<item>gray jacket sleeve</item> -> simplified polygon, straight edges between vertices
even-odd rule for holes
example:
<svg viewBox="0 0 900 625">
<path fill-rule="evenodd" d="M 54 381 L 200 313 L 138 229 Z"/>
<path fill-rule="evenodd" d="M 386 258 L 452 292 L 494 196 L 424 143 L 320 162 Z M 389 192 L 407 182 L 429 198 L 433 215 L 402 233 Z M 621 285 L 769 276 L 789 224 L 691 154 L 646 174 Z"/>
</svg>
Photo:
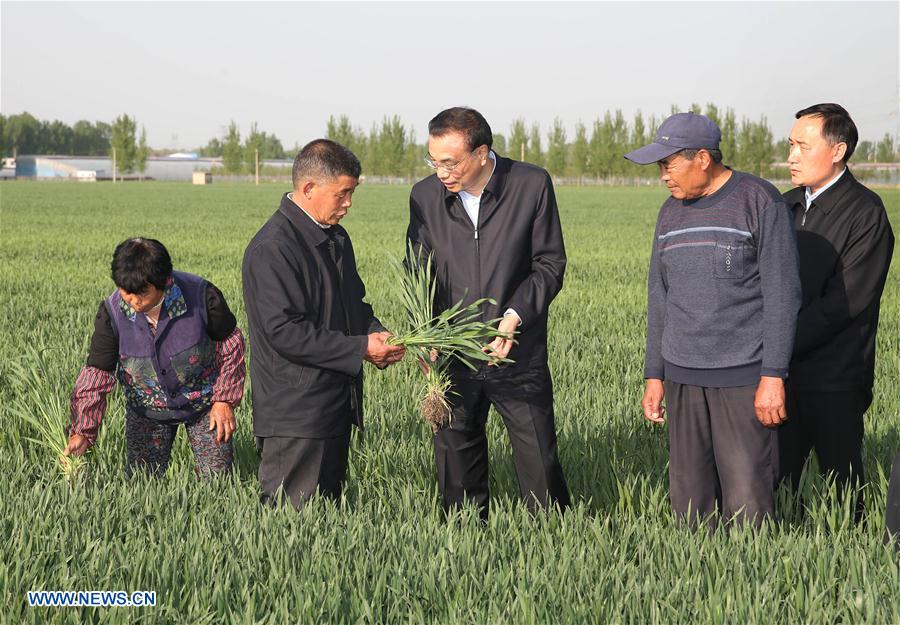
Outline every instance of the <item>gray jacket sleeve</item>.
<svg viewBox="0 0 900 625">
<path fill-rule="evenodd" d="M 648 277 L 647 328 L 647 336 L 644 375 L 645 379 L 664 379 L 664 362 L 662 354 L 662 341 L 666 306 L 667 288 L 663 278 L 657 242 L 659 224 L 657 224 L 653 237 Z"/>
<path fill-rule="evenodd" d="M 761 376 L 787 378 L 793 346 L 798 313 L 802 299 L 796 238 L 789 209 L 783 201 L 773 201 L 759 211 L 758 259 L 763 305 L 763 352 Z"/>
</svg>

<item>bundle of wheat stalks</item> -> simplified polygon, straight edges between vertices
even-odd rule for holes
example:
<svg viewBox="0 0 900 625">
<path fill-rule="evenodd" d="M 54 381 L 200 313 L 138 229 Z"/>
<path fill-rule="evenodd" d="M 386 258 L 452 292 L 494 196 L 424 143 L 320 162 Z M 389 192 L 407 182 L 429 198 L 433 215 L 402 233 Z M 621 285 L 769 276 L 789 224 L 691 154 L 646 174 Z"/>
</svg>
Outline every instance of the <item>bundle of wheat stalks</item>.
<svg viewBox="0 0 900 625">
<path fill-rule="evenodd" d="M 12 394 L 8 408 L 26 426 L 19 431 L 28 433 L 21 437 L 47 451 L 64 479 L 70 481 L 80 476 L 86 464 L 86 458 L 62 455 L 68 443 L 67 427 L 69 423 L 68 397 L 62 389 L 61 381 L 51 370 L 47 355 L 48 350 L 29 347 L 18 361 L 9 363 L 9 380 Z"/>
<path fill-rule="evenodd" d="M 481 298 L 464 307 L 462 300 L 435 316 L 434 309 L 436 282 L 433 273 L 432 254 L 425 255 L 410 245 L 405 262 L 396 263 L 397 278 L 401 286 L 401 301 L 407 313 L 407 324 L 395 335 L 390 337 L 387 342 L 396 345 L 402 345 L 415 353 L 423 364 L 425 382 L 421 402 L 421 414 L 435 431 L 450 422 L 451 409 L 447 397 L 451 384 L 448 367 L 454 358 L 472 370 L 476 369 L 475 362 L 510 363 L 511 359 L 497 359 L 484 351 L 485 345 L 501 334 L 497 328 L 498 319 L 480 321 L 482 303 L 497 303 L 489 298 Z"/>
</svg>

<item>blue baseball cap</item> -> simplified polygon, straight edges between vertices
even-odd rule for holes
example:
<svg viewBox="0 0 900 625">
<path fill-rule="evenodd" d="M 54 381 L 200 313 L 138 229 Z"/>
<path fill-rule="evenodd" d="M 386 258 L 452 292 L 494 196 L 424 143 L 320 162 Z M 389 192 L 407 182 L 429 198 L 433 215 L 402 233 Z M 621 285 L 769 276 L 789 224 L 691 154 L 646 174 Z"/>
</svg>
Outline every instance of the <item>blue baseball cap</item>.
<svg viewBox="0 0 900 625">
<path fill-rule="evenodd" d="M 721 132 L 717 125 L 705 116 L 690 112 L 675 114 L 666 119 L 659 127 L 654 142 L 624 155 L 626 159 L 641 165 L 654 163 L 664 159 L 684 149 L 719 149 L 719 143 L 721 139 Z"/>
</svg>

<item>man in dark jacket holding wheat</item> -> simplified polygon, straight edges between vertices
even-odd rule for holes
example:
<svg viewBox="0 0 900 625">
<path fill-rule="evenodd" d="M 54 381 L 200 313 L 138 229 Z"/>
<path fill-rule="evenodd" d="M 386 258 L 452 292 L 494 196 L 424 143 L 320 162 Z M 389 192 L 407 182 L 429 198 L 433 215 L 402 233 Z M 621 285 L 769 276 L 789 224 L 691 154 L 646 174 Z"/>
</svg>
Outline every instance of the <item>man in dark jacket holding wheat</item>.
<svg viewBox="0 0 900 625">
<path fill-rule="evenodd" d="M 280 207 L 249 243 L 243 261 L 243 289 L 250 330 L 252 397 L 255 436 L 262 440 L 262 461 L 258 472 L 264 500 L 270 500 L 281 486 L 295 507 L 301 507 L 317 492 L 338 499 L 347 468 L 351 425 L 362 427 L 362 367 L 365 359 L 381 369 L 403 358 L 404 348 L 385 344 L 387 333 L 364 300 L 365 288 L 357 270 L 349 235 L 338 223 L 347 214 L 362 169 L 357 158 L 345 147 L 322 138 L 307 144 L 295 158 L 292 175 L 294 191 L 283 196 Z"/>
<path fill-rule="evenodd" d="M 568 506 L 570 497 L 557 452 L 552 386 L 547 359 L 547 323 L 549 306 L 561 288 L 566 260 L 561 228 L 552 182 L 547 172 L 538 167 L 504 158 L 492 151 L 492 131 L 483 116 L 474 109 L 459 107 L 445 110 L 430 121 L 427 163 L 436 173 L 417 183 L 411 191 L 408 239 L 416 249 L 432 254 L 438 283 L 437 309 L 446 309 L 462 299 L 466 305 L 484 296 L 497 302 L 483 307 L 483 321 L 499 318 L 499 336 L 484 348 L 495 359 L 509 358 L 516 362 L 497 365 L 481 363 L 472 372 L 457 364 L 450 369 L 454 384 L 448 396 L 453 409 L 450 421 L 434 434 L 435 459 L 444 509 L 472 500 L 486 519 L 489 503 L 486 421 L 490 406 L 497 408 L 509 432 L 520 491 L 530 509 L 555 505 Z M 507 337 L 516 332 L 516 343 Z"/>
</svg>

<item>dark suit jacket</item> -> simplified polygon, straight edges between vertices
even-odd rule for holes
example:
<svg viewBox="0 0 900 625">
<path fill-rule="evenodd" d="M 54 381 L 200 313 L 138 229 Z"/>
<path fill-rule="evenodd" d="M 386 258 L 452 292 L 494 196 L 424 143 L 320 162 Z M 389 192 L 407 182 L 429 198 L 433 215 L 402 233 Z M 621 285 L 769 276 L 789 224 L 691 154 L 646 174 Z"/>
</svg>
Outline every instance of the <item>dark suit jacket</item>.
<svg viewBox="0 0 900 625">
<path fill-rule="evenodd" d="M 522 319 L 517 340 L 509 355 L 517 363 L 497 368 L 479 367 L 479 375 L 503 375 L 547 365 L 547 323 L 550 304 L 562 287 L 566 258 L 559 215 L 551 179 L 547 172 L 539 167 L 497 156 L 495 170 L 481 197 L 477 229 L 471 222 L 458 195 L 448 191 L 435 174 L 419 182 L 412 189 L 410 199 L 410 219 L 407 236 L 414 246 L 433 253 L 435 272 L 438 281 L 437 310 L 447 309 L 461 299 L 468 303 L 485 296 L 495 299 L 498 304 L 483 306 L 483 320 L 501 317 L 507 308 L 513 308 Z M 457 374 L 468 375 L 462 367 L 456 369 Z"/>
<path fill-rule="evenodd" d="M 876 340 L 881 298 L 892 256 L 894 236 L 881 198 L 856 180 L 848 169 L 835 184 L 814 200 L 807 211 L 805 201 L 805 187 L 794 188 L 783 195 L 789 207 L 793 212 L 799 253 L 802 303 L 798 318 L 789 382 L 795 390 L 826 391 L 869 389 L 873 387 Z"/>
<path fill-rule="evenodd" d="M 369 333 L 384 330 L 364 299 L 365 289 L 357 270 L 352 246 L 347 232 L 339 225 L 324 231 L 284 194 L 280 207 L 254 237 L 245 251 L 242 270 L 244 299 L 249 323 L 250 363 L 254 432 L 257 437 L 285 436 L 308 438 L 327 438 L 346 434 L 353 422 L 362 427 L 362 366 Z M 338 261 L 332 259 L 332 248 Z"/>
</svg>

